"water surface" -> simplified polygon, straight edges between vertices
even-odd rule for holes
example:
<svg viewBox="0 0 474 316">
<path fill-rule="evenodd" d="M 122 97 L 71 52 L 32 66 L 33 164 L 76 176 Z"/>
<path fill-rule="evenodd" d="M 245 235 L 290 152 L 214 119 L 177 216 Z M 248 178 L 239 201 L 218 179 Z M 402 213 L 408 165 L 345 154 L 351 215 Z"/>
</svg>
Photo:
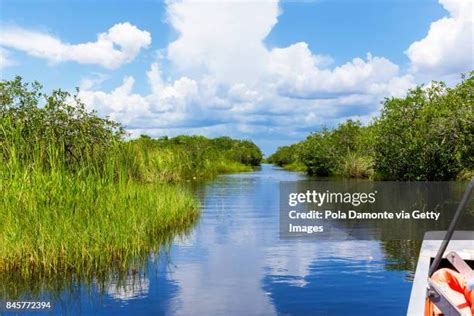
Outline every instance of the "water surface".
<svg viewBox="0 0 474 316">
<path fill-rule="evenodd" d="M 375 315 L 383 311 L 384 315 L 404 315 L 407 307 L 411 287 L 410 272 L 414 267 L 417 246 L 406 242 L 350 241 L 280 240 L 279 235 L 279 182 L 305 180 L 305 175 L 285 171 L 269 165 L 264 165 L 256 172 L 220 176 L 216 179 L 195 188 L 196 196 L 201 200 L 202 214 L 199 222 L 188 236 L 177 238 L 168 249 L 159 255 L 150 256 L 150 261 L 146 269 L 140 273 L 128 277 L 119 284 L 111 277 L 101 292 L 98 286 L 87 287 L 79 284 L 76 293 L 72 295 L 65 291 L 55 302 L 54 313 L 113 315 L 349 315 Z"/>
</svg>

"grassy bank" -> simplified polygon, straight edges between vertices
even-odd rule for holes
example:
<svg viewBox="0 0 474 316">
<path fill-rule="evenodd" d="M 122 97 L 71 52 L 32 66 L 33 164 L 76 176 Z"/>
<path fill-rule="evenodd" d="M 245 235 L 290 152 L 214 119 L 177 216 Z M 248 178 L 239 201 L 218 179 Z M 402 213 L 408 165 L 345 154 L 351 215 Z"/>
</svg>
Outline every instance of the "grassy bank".
<svg viewBox="0 0 474 316">
<path fill-rule="evenodd" d="M 136 266 L 138 262 L 176 234 L 185 233 L 196 221 L 199 214 L 199 205 L 190 192 L 180 185 L 181 182 L 206 179 L 221 173 L 251 170 L 253 165 L 259 165 L 262 156 L 260 150 L 250 141 L 235 140 L 227 137 L 211 139 L 199 136 L 181 136 L 173 138 L 152 139 L 146 136 L 127 141 L 124 129 L 114 121 L 98 117 L 96 113 L 88 111 L 76 96 L 57 89 L 50 95 L 44 95 L 39 84 L 25 84 L 19 79 L 0 82 L 0 189 L 2 193 L 0 213 L 0 274 L 15 275 L 24 278 L 70 273 L 83 276 L 102 275 L 110 270 L 125 271 Z"/>
<path fill-rule="evenodd" d="M 296 161 L 291 163 L 283 165 L 282 168 L 289 171 L 301 172 L 305 172 L 306 170 L 306 166 L 302 163 L 298 161 Z"/>
<path fill-rule="evenodd" d="M 381 115 L 364 126 L 359 121 L 347 120 L 333 129 L 326 129 L 310 134 L 304 141 L 288 146 L 281 147 L 266 160 L 289 170 L 304 165 L 304 169 L 309 175 L 324 176 L 334 176 L 348 178 L 366 178 L 388 180 L 468 180 L 474 175 L 474 71 L 467 76 L 463 76 L 461 83 L 449 89 L 443 82 L 433 82 L 428 86 L 420 86 L 409 91 L 404 98 L 386 98 L 381 109 Z"/>
<path fill-rule="evenodd" d="M 130 141 L 126 144 L 128 152 L 126 156 L 134 160 L 130 163 L 136 171 L 134 177 L 146 182 L 177 182 L 185 180 L 207 179 L 223 173 L 251 171 L 253 166 L 260 165 L 262 154 L 257 146 L 249 141 L 235 140 L 228 137 L 222 137 L 211 139 L 201 136 L 180 136 L 172 138 L 165 137 L 157 139 L 152 139 L 146 136 L 142 136 L 138 139 Z"/>
<path fill-rule="evenodd" d="M 133 265 L 134 259 L 159 247 L 164 235 L 183 232 L 196 220 L 199 212 L 196 202 L 187 192 L 176 186 L 157 184 L 142 184 L 131 182 L 105 183 L 94 177 L 89 177 L 79 180 L 73 176 L 54 172 L 46 174 L 37 173 L 33 175 L 19 172 L 2 184 L 3 197 L 2 201 L 3 209 L 0 213 L 2 233 L 0 237 L 0 271 L 14 271 L 25 276 L 36 273 L 53 274 L 59 271 L 90 273 L 102 273 L 115 264 L 125 269 Z"/>
</svg>

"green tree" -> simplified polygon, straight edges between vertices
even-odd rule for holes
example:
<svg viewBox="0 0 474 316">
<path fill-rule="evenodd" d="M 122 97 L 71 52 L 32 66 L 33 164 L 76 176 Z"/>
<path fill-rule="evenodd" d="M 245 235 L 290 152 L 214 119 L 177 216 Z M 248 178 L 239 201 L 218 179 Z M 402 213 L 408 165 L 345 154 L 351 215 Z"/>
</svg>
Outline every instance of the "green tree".
<svg viewBox="0 0 474 316">
<path fill-rule="evenodd" d="M 434 82 L 428 87 L 421 86 L 411 90 L 405 98 L 386 98 L 381 116 L 376 123 L 375 162 L 376 171 L 385 179 L 400 180 L 445 180 L 454 179 L 459 172 L 464 169 L 473 170 L 473 165 L 474 93 L 474 80 L 472 74 L 468 77 L 463 77 L 462 82 L 453 88 L 447 88 L 443 82 Z"/>
</svg>

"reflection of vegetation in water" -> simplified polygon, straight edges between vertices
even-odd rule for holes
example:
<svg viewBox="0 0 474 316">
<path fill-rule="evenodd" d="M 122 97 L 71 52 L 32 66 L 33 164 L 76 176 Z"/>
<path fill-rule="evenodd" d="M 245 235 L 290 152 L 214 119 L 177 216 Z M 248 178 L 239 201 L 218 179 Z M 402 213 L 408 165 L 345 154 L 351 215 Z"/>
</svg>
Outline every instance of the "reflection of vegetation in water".
<svg viewBox="0 0 474 316">
<path fill-rule="evenodd" d="M 394 182 L 390 183 L 380 182 L 374 182 L 374 188 L 379 190 L 379 196 L 373 209 L 390 210 L 398 210 L 402 209 L 408 212 L 415 210 L 426 211 L 434 211 L 442 213 L 437 221 L 418 219 L 413 219 L 396 222 L 392 220 L 380 221 L 374 221 L 374 226 L 379 228 L 381 233 L 380 240 L 388 240 L 393 239 L 395 235 L 398 239 L 415 239 L 419 240 L 423 239 L 425 232 L 432 230 L 446 230 L 453 217 L 457 206 L 464 192 L 466 186 L 464 182 L 453 182 L 437 182 L 433 183 L 411 182 Z M 458 229 L 470 229 L 474 222 L 474 217 L 472 213 L 474 203 L 471 201 L 462 217 L 462 222 L 458 225 Z"/>
<path fill-rule="evenodd" d="M 27 288 L 37 293 L 43 287 L 60 288 L 76 280 L 90 280 L 93 276 L 98 279 L 107 277 L 111 273 L 122 273 L 139 267 L 150 251 L 157 251 L 159 247 L 177 233 L 181 233 L 193 225 L 199 215 L 198 204 L 190 192 L 170 182 L 207 178 L 219 173 L 248 170 L 260 163 L 261 153 L 257 146 L 249 141 L 234 140 L 227 137 L 214 139 L 186 136 L 156 140 L 145 137 L 132 141 L 124 141 L 125 132 L 118 123 L 98 117 L 95 112 L 88 111 L 78 98 L 58 89 L 48 96 L 42 94 L 40 84 L 27 85 L 18 78 L 12 81 L 0 81 L 0 189 L 2 193 L 0 213 L 0 274 L 3 294 L 18 296 Z"/>
<path fill-rule="evenodd" d="M 289 146 L 281 147 L 266 160 L 281 166 L 297 166 L 303 164 L 308 174 L 319 176 L 337 176 L 359 178 L 378 178 L 386 180 L 447 180 L 454 179 L 469 180 L 474 174 L 474 112 L 471 107 L 474 102 L 474 71 L 464 77 L 457 86 L 448 89 L 443 82 L 433 82 L 427 87 L 420 86 L 409 91 L 405 98 L 385 98 L 380 116 L 367 126 L 362 126 L 361 122 L 348 120 L 332 130 L 326 129 L 309 135 L 306 140 Z"/>
<path fill-rule="evenodd" d="M 386 258 L 388 262 L 385 266 L 386 270 L 399 270 L 408 271 L 407 280 L 413 280 L 414 274 L 415 272 L 419 254 L 421 247 L 422 241 L 412 240 L 392 240 L 390 241 L 382 241 L 381 244 L 383 250 Z"/>
<path fill-rule="evenodd" d="M 294 183 L 289 192 L 306 192 L 307 190 L 351 193 L 378 191 L 376 202 L 372 205 L 362 205 L 354 208 L 360 210 L 372 210 L 378 212 L 382 210 L 397 210 L 404 209 L 408 211 L 416 209 L 423 210 L 437 210 L 444 214 L 438 222 L 419 220 L 396 221 L 392 220 L 337 220 L 325 222 L 327 227 L 339 229 L 351 236 L 362 240 L 371 239 L 380 240 L 382 249 L 388 262 L 385 266 L 387 270 L 395 270 L 408 271 L 407 280 L 412 280 L 416 267 L 424 233 L 431 230 L 446 230 L 452 218 L 466 187 L 466 182 L 437 182 L 433 183 L 415 182 L 387 182 L 348 180 L 346 181 L 301 181 Z M 473 215 L 468 213 L 473 211 L 474 200 L 471 199 L 459 224 L 457 229 L 472 229 Z M 305 210 L 319 209 L 349 209 L 354 207 L 333 203 L 327 203 L 320 208 L 315 204 L 308 204 Z"/>
<path fill-rule="evenodd" d="M 384 241 L 398 239 L 422 240 L 425 232 L 432 230 L 443 230 L 447 229 L 466 187 L 466 183 L 460 181 L 440 182 L 391 182 L 356 180 L 341 180 L 339 181 L 300 181 L 293 184 L 286 184 L 283 195 L 293 192 L 305 193 L 309 190 L 321 193 L 329 192 L 339 194 L 357 195 L 361 193 L 377 192 L 375 202 L 362 204 L 356 206 L 349 203 L 331 202 L 326 202 L 319 206 L 315 203 L 309 203 L 303 206 L 299 206 L 301 210 L 317 210 L 321 211 L 330 210 L 335 214 L 340 209 L 346 216 L 351 208 L 360 213 L 382 213 L 386 211 L 390 213 L 397 213 L 404 211 L 410 215 L 409 219 L 386 219 L 328 219 L 324 221 L 328 234 L 340 238 L 352 237 L 358 239 L 375 239 Z M 458 229 L 471 229 L 474 224 L 474 200 L 470 200 L 459 224 Z M 413 210 L 420 210 L 420 213 L 435 211 L 441 214 L 437 220 L 429 219 L 413 219 L 411 215 Z"/>
</svg>

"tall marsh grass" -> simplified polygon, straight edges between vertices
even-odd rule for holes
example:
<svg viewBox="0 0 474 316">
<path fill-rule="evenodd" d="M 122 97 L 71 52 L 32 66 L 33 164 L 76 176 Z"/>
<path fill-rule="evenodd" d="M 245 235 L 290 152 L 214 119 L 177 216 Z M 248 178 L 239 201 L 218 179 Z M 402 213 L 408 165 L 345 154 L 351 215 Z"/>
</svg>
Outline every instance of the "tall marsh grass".
<svg viewBox="0 0 474 316">
<path fill-rule="evenodd" d="M 178 232 L 183 232 L 196 220 L 199 213 L 196 202 L 184 189 L 173 185 L 149 184 L 121 181 L 114 183 L 103 181 L 92 175 L 87 176 L 82 179 L 57 171 L 47 173 L 20 171 L 11 177 L 2 181 L 2 204 L 0 230 L 0 271 L 16 272 L 24 276 L 36 273 L 53 274 L 59 271 L 90 273 L 101 273 L 113 264 L 125 269 L 130 267 L 134 259 L 144 252 L 156 250 L 163 235 Z"/>
<path fill-rule="evenodd" d="M 119 124 L 88 110 L 77 97 L 61 90 L 54 91 L 51 95 L 44 95 L 39 84 L 24 84 L 20 77 L 14 80 L 0 82 L 0 187 L 1 197 L 0 220 L 0 281 L 6 275 L 14 275 L 23 279 L 71 274 L 88 276 L 103 275 L 109 270 L 127 271 L 143 261 L 151 251 L 157 251 L 162 244 L 176 234 L 184 233 L 198 220 L 199 206 L 191 193 L 178 182 L 209 178 L 219 173 L 251 170 L 250 164 L 258 164 L 261 159 L 261 152 L 253 143 L 226 138 L 212 139 L 186 136 L 154 140 L 145 136 L 133 141 L 124 141 L 125 131 Z"/>
<path fill-rule="evenodd" d="M 352 152 L 350 152 L 342 159 L 341 166 L 339 169 L 339 174 L 337 175 L 347 178 L 370 178 L 374 175 L 373 166 L 373 159 L 369 156 L 365 156 Z"/>
</svg>

